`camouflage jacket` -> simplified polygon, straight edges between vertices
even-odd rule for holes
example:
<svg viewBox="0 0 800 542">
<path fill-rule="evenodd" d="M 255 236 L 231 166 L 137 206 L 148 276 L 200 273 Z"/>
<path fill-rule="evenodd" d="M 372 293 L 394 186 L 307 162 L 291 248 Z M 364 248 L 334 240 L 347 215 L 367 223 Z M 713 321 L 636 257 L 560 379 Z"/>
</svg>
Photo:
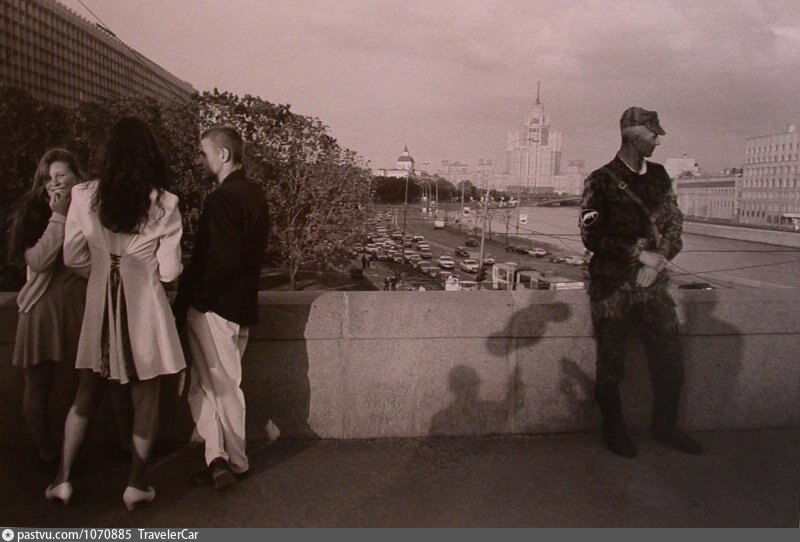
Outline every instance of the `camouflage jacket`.
<svg viewBox="0 0 800 542">
<path fill-rule="evenodd" d="M 622 287 L 633 288 L 637 271 L 642 266 L 638 261 L 638 247 L 660 253 L 668 259 L 674 258 L 682 248 L 682 231 L 683 217 L 678 207 L 669 177 L 663 165 L 648 161 L 646 174 L 640 175 L 630 170 L 619 157 L 615 157 L 610 163 L 591 173 L 585 181 L 579 222 L 582 240 L 585 247 L 594 253 L 589 266 L 591 282 L 589 292 L 592 299 L 601 299 L 608 296 L 615 289 Z M 660 243 L 657 247 L 647 216 L 640 206 L 623 191 L 607 172 L 606 168 L 613 170 L 648 207 L 655 219 L 655 223 L 661 235 Z M 664 286 L 669 280 L 665 269 L 659 275 L 653 287 Z"/>
</svg>

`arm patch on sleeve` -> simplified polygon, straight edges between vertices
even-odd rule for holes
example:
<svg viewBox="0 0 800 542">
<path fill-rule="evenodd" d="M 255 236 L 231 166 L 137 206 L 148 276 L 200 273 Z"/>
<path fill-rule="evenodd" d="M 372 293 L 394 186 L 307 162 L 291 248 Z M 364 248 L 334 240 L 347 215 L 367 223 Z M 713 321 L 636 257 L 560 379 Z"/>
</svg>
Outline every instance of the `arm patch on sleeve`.
<svg viewBox="0 0 800 542">
<path fill-rule="evenodd" d="M 580 211 L 580 222 L 582 226 L 587 227 L 591 226 L 599 217 L 599 212 L 593 209 L 587 208 Z"/>
</svg>

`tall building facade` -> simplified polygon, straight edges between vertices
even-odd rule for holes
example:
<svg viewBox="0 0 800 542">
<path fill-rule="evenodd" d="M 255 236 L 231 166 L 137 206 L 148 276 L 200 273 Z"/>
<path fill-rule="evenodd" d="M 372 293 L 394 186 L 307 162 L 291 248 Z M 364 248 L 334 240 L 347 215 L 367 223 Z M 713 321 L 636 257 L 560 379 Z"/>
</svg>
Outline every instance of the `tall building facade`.
<svg viewBox="0 0 800 542">
<path fill-rule="evenodd" d="M 745 224 L 754 224 L 785 228 L 795 228 L 800 218 L 800 137 L 794 125 L 789 125 L 785 132 L 750 138 L 746 140 L 744 165 L 738 193 L 736 214 L 739 222 Z"/>
<path fill-rule="evenodd" d="M 551 129 L 549 120 L 537 89 L 537 98 L 532 110 L 526 115 L 523 130 L 519 132 L 509 132 L 507 139 L 506 154 L 506 173 L 518 180 L 517 184 L 526 191 L 537 192 L 552 190 L 554 176 L 561 174 L 561 133 Z"/>
<path fill-rule="evenodd" d="M 582 193 L 583 189 L 583 183 L 586 176 L 584 160 L 570 160 L 567 166 L 560 175 L 553 175 L 553 191 L 560 194 L 573 195 L 578 195 Z"/>
<path fill-rule="evenodd" d="M 82 102 L 131 96 L 150 96 L 162 102 L 189 98 L 195 91 L 192 85 L 180 79 L 127 46 L 110 32 L 86 20 L 55 0 L 0 0 L 0 82 L 25 89 L 34 97 L 44 102 L 59 106 L 72 107 Z"/>
</svg>

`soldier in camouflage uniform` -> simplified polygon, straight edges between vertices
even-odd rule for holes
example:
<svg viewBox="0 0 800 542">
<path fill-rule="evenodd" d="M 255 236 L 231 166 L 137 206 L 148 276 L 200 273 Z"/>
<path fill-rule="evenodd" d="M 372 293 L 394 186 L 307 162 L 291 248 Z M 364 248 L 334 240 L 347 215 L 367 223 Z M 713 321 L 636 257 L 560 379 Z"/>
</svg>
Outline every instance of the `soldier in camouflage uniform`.
<svg viewBox="0 0 800 542">
<path fill-rule="evenodd" d="M 584 246 L 594 253 L 589 264 L 591 311 L 597 344 L 596 398 L 603 416 L 604 441 L 611 451 L 625 457 L 634 457 L 637 452 L 624 424 L 619 388 L 624 372 L 624 339 L 630 327 L 637 327 L 647 354 L 654 392 L 653 435 L 655 439 L 683 452 L 694 454 L 703 453 L 700 444 L 677 428 L 680 392 L 683 379 L 683 360 L 679 340 L 675 304 L 667 289 L 667 264 L 682 248 L 682 217 L 667 173 L 662 165 L 648 161 L 664 132 L 655 112 L 632 106 L 623 113 L 620 123 L 622 145 L 615 158 L 586 178 L 580 215 L 580 229 Z"/>
</svg>

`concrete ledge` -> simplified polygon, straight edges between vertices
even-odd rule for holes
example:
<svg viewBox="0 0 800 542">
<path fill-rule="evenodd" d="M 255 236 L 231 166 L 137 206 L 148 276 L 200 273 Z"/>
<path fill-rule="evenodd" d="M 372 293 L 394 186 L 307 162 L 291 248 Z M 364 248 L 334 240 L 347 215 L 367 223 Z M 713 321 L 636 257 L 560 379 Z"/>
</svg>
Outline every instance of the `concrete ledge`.
<svg viewBox="0 0 800 542">
<path fill-rule="evenodd" d="M 689 221 L 684 222 L 683 232 L 709 236 L 771 244 L 775 245 L 793 247 L 800 247 L 800 232 L 750 228 L 743 226 L 731 226 Z"/>
<path fill-rule="evenodd" d="M 304 438 L 358 438 L 448 435 L 547 433 L 598 430 L 600 417 L 592 400 L 595 350 L 586 292 L 481 292 L 261 292 L 262 323 L 252 330 L 244 366 L 244 388 L 248 403 L 248 429 L 251 439 L 263 438 L 266 423 L 272 419 L 284 436 Z M 800 336 L 796 315 L 800 294 L 793 290 L 711 291 L 675 291 L 687 367 L 683 406 L 684 425 L 691 429 L 744 429 L 800 426 L 800 368 L 796 354 Z M 639 345 L 632 341 L 623 394 L 631 424 L 639 430 L 649 427 L 651 395 L 646 363 Z M 23 429 L 21 419 L 22 372 L 5 363 L 0 366 L 0 406 L 4 413 L 0 439 L 19 439 Z M 188 438 L 193 427 L 184 402 L 175 395 L 174 379 L 167 379 L 163 387 L 161 438 L 174 441 Z M 12 295 L 0 296 L 0 351 L 10 360 L 16 314 Z M 59 428 L 75 387 L 72 371 L 62 368 L 54 400 L 54 428 Z M 107 413 L 98 433 L 113 433 L 113 421 Z"/>
</svg>

